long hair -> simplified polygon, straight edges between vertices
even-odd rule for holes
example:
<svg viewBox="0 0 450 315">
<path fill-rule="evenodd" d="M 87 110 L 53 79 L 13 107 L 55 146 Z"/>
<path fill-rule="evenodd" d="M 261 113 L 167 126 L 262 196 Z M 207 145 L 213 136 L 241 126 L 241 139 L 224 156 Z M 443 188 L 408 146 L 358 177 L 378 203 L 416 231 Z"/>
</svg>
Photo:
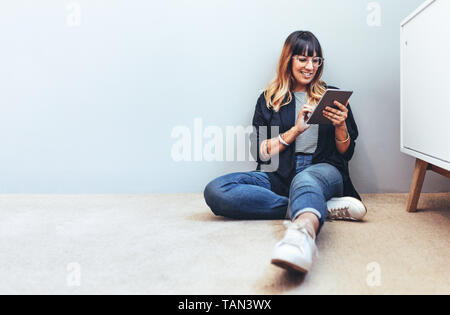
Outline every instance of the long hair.
<svg viewBox="0 0 450 315">
<path fill-rule="evenodd" d="M 318 57 L 323 57 L 321 45 L 313 33 L 306 31 L 296 31 L 288 36 L 284 44 L 283 49 L 278 63 L 277 72 L 277 76 L 265 87 L 264 94 L 266 101 L 266 105 L 269 109 L 273 109 L 277 112 L 284 106 L 288 104 L 292 101 L 292 94 L 296 80 L 292 72 L 292 57 L 295 55 L 313 56 L 315 51 Z M 317 70 L 316 74 L 311 83 L 307 85 L 307 102 L 311 105 L 316 105 L 326 90 L 326 84 L 321 78 L 324 67 L 323 63 Z"/>
</svg>

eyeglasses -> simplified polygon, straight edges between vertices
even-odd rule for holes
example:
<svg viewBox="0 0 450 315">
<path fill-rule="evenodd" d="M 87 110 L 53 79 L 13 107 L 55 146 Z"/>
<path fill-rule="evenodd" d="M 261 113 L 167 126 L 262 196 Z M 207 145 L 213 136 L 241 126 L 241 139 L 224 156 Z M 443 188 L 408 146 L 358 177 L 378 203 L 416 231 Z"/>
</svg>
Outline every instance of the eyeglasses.
<svg viewBox="0 0 450 315">
<path fill-rule="evenodd" d="M 324 60 L 324 58 L 320 57 L 315 57 L 297 56 L 293 56 L 292 58 L 297 60 L 301 66 L 305 66 L 310 62 L 308 61 L 312 60 L 313 67 L 317 68 L 321 66 L 323 64 Z"/>
</svg>

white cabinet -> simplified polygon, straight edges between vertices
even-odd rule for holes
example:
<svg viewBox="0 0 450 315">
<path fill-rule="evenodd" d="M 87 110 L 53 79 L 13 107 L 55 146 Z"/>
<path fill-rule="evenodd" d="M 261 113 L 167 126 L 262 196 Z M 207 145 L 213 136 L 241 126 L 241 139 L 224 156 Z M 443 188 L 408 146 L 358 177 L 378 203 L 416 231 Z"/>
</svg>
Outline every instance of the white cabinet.
<svg viewBox="0 0 450 315">
<path fill-rule="evenodd" d="M 450 19 L 450 0 L 432 0 L 426 2 L 401 23 L 401 151 L 405 153 L 450 171 Z"/>
<path fill-rule="evenodd" d="M 427 170 L 431 170 L 450 178 L 450 36 L 450 0 L 429 0 L 424 3 L 401 23 L 400 39 L 401 61 L 401 108 L 400 113 L 401 151 L 416 158 L 410 193 L 407 206 L 407 211 L 412 212 L 416 211 L 424 178 Z"/>
</svg>

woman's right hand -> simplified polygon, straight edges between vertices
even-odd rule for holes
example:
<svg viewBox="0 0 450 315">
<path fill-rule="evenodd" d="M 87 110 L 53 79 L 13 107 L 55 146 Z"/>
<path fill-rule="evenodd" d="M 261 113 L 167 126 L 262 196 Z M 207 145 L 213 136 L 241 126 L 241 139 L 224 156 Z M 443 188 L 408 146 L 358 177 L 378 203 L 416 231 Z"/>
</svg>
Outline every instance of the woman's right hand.
<svg viewBox="0 0 450 315">
<path fill-rule="evenodd" d="M 304 104 L 299 113 L 297 118 L 296 125 L 295 125 L 299 133 L 300 134 L 307 130 L 311 125 L 307 124 L 306 123 L 305 121 L 309 118 L 311 114 L 314 110 L 314 107 L 310 105 L 306 104 Z"/>
</svg>

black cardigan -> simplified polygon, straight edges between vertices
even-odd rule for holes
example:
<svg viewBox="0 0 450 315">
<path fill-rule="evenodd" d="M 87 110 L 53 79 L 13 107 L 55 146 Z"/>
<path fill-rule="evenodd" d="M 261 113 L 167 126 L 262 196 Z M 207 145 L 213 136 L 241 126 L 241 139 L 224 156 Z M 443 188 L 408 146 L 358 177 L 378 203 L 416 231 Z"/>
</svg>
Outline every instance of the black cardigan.
<svg viewBox="0 0 450 315">
<path fill-rule="evenodd" d="M 273 162 L 274 156 L 268 161 L 263 161 L 260 156 L 259 150 L 261 141 L 279 136 L 277 131 L 271 130 L 271 126 L 279 126 L 279 134 L 286 132 L 295 125 L 295 110 L 296 102 L 294 97 L 288 105 L 281 107 L 280 111 L 276 112 L 267 108 L 263 92 L 258 99 L 255 109 L 253 120 L 253 131 L 250 135 L 251 153 L 258 164 L 256 170 L 267 172 L 271 183 L 271 190 L 280 195 L 289 197 L 290 184 L 295 176 L 296 165 L 295 156 L 295 142 L 289 146 L 282 152 L 275 157 L 280 163 Z M 328 163 L 336 167 L 340 172 L 343 178 L 344 188 L 344 196 L 351 196 L 361 200 L 361 198 L 355 189 L 352 183 L 349 175 L 348 164 L 353 155 L 355 147 L 355 141 L 358 136 L 358 129 L 351 110 L 350 105 L 348 105 L 348 116 L 346 120 L 346 125 L 351 139 L 349 149 L 342 155 L 337 149 L 335 141 L 335 129 L 333 125 L 319 125 L 319 132 L 317 148 L 313 155 L 312 164 L 324 163 Z M 328 86 L 328 88 L 336 89 L 336 87 Z"/>
</svg>

